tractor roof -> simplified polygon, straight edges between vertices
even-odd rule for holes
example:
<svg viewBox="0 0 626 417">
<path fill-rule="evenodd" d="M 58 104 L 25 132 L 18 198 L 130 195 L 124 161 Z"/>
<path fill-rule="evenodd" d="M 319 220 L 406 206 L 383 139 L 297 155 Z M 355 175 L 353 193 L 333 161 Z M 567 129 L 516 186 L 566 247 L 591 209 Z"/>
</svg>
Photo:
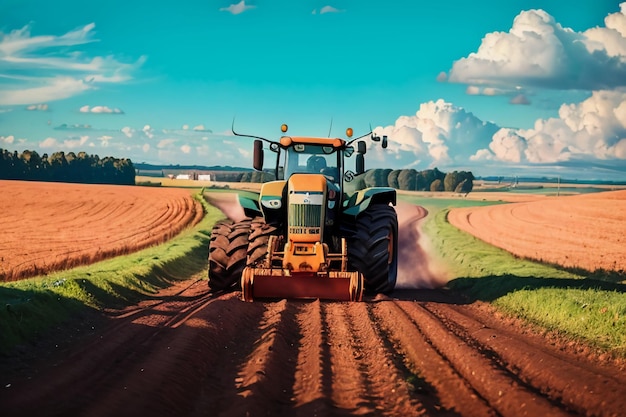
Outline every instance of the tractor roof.
<svg viewBox="0 0 626 417">
<path fill-rule="evenodd" d="M 300 137 L 284 136 L 280 138 L 280 144 L 284 147 L 288 147 L 294 144 L 316 144 L 324 146 L 332 146 L 335 148 L 342 148 L 346 146 L 346 141 L 340 138 L 329 138 L 307 137 Z"/>
</svg>

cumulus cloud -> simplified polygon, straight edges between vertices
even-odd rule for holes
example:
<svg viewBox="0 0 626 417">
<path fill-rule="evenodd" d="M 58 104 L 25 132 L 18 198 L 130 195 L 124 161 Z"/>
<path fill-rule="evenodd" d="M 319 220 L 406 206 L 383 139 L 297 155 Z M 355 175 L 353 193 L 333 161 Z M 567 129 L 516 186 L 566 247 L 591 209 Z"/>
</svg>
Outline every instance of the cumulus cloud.
<svg viewBox="0 0 626 417">
<path fill-rule="evenodd" d="M 176 141 L 177 140 L 169 138 L 167 139 L 161 139 L 157 144 L 157 148 L 162 149 L 170 148 Z"/>
<path fill-rule="evenodd" d="M 42 148 L 57 148 L 59 143 L 55 138 L 49 137 L 39 143 L 39 146 Z"/>
<path fill-rule="evenodd" d="M 124 114 L 124 112 L 118 108 L 110 108 L 106 106 L 95 106 L 91 107 L 87 105 L 80 107 L 79 111 L 82 113 L 106 114 Z"/>
<path fill-rule="evenodd" d="M 248 10 L 254 9 L 256 6 L 250 5 L 246 5 L 245 0 L 243 0 L 236 4 L 232 4 L 227 7 L 223 8 L 221 8 L 218 10 L 228 12 L 234 15 L 237 15 L 242 13 Z"/>
<path fill-rule="evenodd" d="M 532 129 L 501 129 L 493 137 L 488 150 L 483 148 L 473 155 L 472 160 L 495 160 L 512 162 L 551 163 L 574 160 L 626 160 L 626 92 L 618 91 L 596 91 L 587 99 L 580 103 L 564 104 L 559 108 L 559 118 L 538 119 Z"/>
<path fill-rule="evenodd" d="M 467 160 L 475 151 L 478 144 L 483 143 L 486 147 L 493 134 L 498 130 L 497 126 L 491 123 L 482 121 L 471 113 L 440 99 L 422 104 L 414 116 L 402 116 L 397 119 L 394 125 L 376 129 L 376 133 L 380 135 L 386 135 L 391 139 L 388 150 L 394 154 L 396 159 L 407 161 L 407 165 L 412 165 L 416 160 L 423 161 L 430 166 L 442 166 L 460 160 Z"/>
<path fill-rule="evenodd" d="M 193 131 L 198 132 L 212 132 L 211 130 L 207 128 L 202 124 L 193 127 Z"/>
<path fill-rule="evenodd" d="M 59 36 L 51 35 L 31 36 L 30 25 L 5 33 L 0 32 L 0 73 L 12 75 L 4 75 L 0 95 L 0 105 L 26 105 L 68 98 L 97 87 L 101 83 L 118 83 L 130 80 L 133 72 L 145 62 L 145 57 L 140 57 L 135 63 L 126 63 L 119 61 L 113 56 L 89 56 L 75 48 L 96 41 L 94 37 L 95 24 L 91 23 Z"/>
<path fill-rule="evenodd" d="M 64 150 L 69 151 L 79 149 L 85 146 L 89 140 L 89 136 L 81 136 L 79 137 L 71 137 L 61 141 L 53 137 L 49 137 L 40 142 L 39 143 L 39 147 L 43 149 Z"/>
<path fill-rule="evenodd" d="M 553 17 L 543 10 L 534 10 L 522 11 L 515 19 L 509 32 L 495 32 L 487 34 L 483 39 L 478 51 L 455 62 L 449 73 L 449 82 L 512 88 L 517 86 L 559 89 L 574 89 L 593 90 L 610 89 L 626 85 L 626 3 L 622 3 L 619 12 L 609 15 L 605 20 L 605 27 L 592 28 L 584 32 L 576 32 L 557 23 Z"/>
<path fill-rule="evenodd" d="M 15 139 L 13 135 L 8 135 L 10 136 L 0 136 L 0 144 L 11 145 L 14 143 Z"/>
</svg>

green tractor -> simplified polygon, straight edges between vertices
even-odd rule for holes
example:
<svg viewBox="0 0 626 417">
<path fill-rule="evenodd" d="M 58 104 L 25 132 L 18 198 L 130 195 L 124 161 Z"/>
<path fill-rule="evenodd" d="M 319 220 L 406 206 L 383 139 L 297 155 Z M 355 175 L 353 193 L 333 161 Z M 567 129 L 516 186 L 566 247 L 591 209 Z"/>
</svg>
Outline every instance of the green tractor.
<svg viewBox="0 0 626 417">
<path fill-rule="evenodd" d="M 263 183 L 258 199 L 238 198 L 247 218 L 242 221 L 223 220 L 214 226 L 209 247 L 209 285 L 212 290 L 227 290 L 241 288 L 243 300 L 250 301 L 259 298 L 316 298 L 330 300 L 361 301 L 363 294 L 389 293 L 394 290 L 397 276 L 398 254 L 398 223 L 395 209 L 396 189 L 385 187 L 376 187 L 350 191 L 347 185 L 364 172 L 364 156 L 366 152 L 366 137 L 387 147 L 387 136 L 380 137 L 372 133 L 352 139 L 352 129 L 345 130 L 348 139 L 288 136 L 286 124 L 281 126 L 282 134 L 278 142 L 255 136 L 233 133 L 238 136 L 254 138 L 254 168 L 262 172 L 264 159 L 264 143 L 268 144 L 269 150 L 277 154 L 274 181 Z M 355 156 L 356 173 L 345 168 L 346 159 Z M 357 147 L 351 146 L 357 140 Z"/>
</svg>

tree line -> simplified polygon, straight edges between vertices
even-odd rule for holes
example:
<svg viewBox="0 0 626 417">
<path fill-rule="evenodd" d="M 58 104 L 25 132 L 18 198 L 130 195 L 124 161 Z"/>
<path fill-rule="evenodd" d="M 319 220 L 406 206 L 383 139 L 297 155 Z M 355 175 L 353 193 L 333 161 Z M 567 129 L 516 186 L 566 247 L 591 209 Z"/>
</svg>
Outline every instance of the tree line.
<svg viewBox="0 0 626 417">
<path fill-rule="evenodd" d="M 91 155 L 84 152 L 75 153 L 55 152 L 50 155 L 46 154 L 40 155 L 35 151 L 26 150 L 21 153 L 8 151 L 0 148 L 0 179 L 23 180 L 102 184 L 135 185 L 135 170 L 131 160 L 126 158 L 120 159 L 108 156 L 101 159 L 98 155 Z"/>
<path fill-rule="evenodd" d="M 399 170 L 385 169 L 371 169 L 356 178 L 355 181 L 360 181 L 356 185 L 357 189 L 369 187 L 390 187 L 401 190 L 416 191 L 428 191 L 437 192 L 444 191 L 462 193 L 468 193 L 472 191 L 473 187 L 473 182 L 475 178 L 471 171 L 454 171 L 445 173 L 435 168 L 419 171 L 412 169 L 403 169 Z"/>
<path fill-rule="evenodd" d="M 369 187 L 390 187 L 401 190 L 416 191 L 430 191 L 435 192 L 444 191 L 462 193 L 468 193 L 472 191 L 473 187 L 473 182 L 475 178 L 471 171 L 454 171 L 445 173 L 436 168 L 419 171 L 412 169 L 403 169 L 399 170 L 385 169 L 370 169 L 363 174 L 358 176 L 354 180 L 355 184 L 350 187 L 357 190 Z M 260 183 L 270 181 L 274 179 L 273 169 L 266 171 L 254 171 L 245 173 L 240 177 L 239 182 L 245 182 Z"/>
</svg>

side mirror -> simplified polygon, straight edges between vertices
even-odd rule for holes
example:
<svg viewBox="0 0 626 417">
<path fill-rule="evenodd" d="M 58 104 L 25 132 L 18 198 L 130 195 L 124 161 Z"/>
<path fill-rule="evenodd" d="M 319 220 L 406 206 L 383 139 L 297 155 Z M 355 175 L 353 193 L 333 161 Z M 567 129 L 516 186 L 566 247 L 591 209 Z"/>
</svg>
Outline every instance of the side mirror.
<svg viewBox="0 0 626 417">
<path fill-rule="evenodd" d="M 382 148 L 385 149 L 388 147 L 388 139 L 386 135 L 385 134 L 382 138 Z"/>
<path fill-rule="evenodd" d="M 356 157 L 356 171 L 357 175 L 359 175 L 365 172 L 365 162 L 364 157 L 362 153 L 358 153 Z"/>
<path fill-rule="evenodd" d="M 254 141 L 253 168 L 258 171 L 262 171 L 263 167 L 264 158 L 264 154 L 263 145 L 262 141 L 258 139 Z"/>
<path fill-rule="evenodd" d="M 364 155 L 366 152 L 366 145 L 365 141 L 361 141 L 357 142 L 357 152 L 360 154 Z"/>
</svg>

